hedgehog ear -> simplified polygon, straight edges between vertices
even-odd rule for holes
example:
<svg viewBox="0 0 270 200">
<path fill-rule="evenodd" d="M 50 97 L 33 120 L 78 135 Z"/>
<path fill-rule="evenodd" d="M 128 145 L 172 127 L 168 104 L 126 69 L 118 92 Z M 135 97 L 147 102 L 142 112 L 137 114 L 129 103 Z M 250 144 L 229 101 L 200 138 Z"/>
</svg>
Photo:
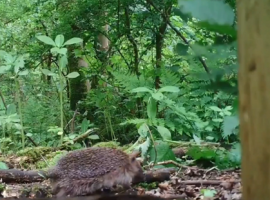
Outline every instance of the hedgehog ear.
<svg viewBox="0 0 270 200">
<path fill-rule="evenodd" d="M 139 151 L 133 151 L 130 155 L 129 153 L 129 157 L 133 160 L 131 161 L 135 161 L 137 156 L 139 156 L 141 152 Z"/>
</svg>

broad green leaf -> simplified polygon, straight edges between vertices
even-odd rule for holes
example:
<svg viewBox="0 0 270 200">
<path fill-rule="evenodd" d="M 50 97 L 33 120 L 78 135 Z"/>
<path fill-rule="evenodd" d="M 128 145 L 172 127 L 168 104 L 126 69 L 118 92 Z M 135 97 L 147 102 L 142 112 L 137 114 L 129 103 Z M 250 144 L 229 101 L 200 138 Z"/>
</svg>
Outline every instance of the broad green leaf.
<svg viewBox="0 0 270 200">
<path fill-rule="evenodd" d="M 149 137 L 147 137 L 146 141 L 138 146 L 138 149 L 141 149 L 141 153 L 143 158 L 145 158 L 147 151 L 148 151 L 151 144 L 151 141 Z"/>
<path fill-rule="evenodd" d="M 70 73 L 65 77 L 70 78 L 75 78 L 79 76 L 80 74 L 77 72 L 72 72 Z"/>
<path fill-rule="evenodd" d="M 223 111 L 221 109 L 216 106 L 210 106 L 209 108 L 214 111 L 218 112 Z"/>
<path fill-rule="evenodd" d="M 213 141 L 215 138 L 211 136 L 206 136 L 206 140 L 211 141 Z"/>
<path fill-rule="evenodd" d="M 195 18 L 199 19 L 201 21 L 208 22 L 209 24 L 226 25 L 233 25 L 235 16 L 233 11 L 231 7 L 222 0 L 189 0 L 187 1 L 179 0 L 178 3 L 182 12 L 186 14 L 190 14 Z"/>
<path fill-rule="evenodd" d="M 25 64 L 24 60 L 25 59 L 21 56 L 17 58 L 14 63 L 15 67 L 19 68 L 23 68 Z"/>
<path fill-rule="evenodd" d="M 63 131 L 59 131 L 58 130 L 57 135 L 61 136 L 59 135 L 63 135 Z"/>
<path fill-rule="evenodd" d="M 211 24 L 207 23 L 209 22 L 205 22 L 201 21 L 203 22 L 198 22 L 196 23 L 199 27 L 207 29 L 208 31 L 212 31 L 217 33 L 231 36 L 234 39 L 236 39 L 237 35 L 237 30 L 233 27 L 230 25 L 225 25 Z"/>
<path fill-rule="evenodd" d="M 21 71 L 17 74 L 21 76 L 24 75 L 28 75 L 29 73 L 29 72 L 26 68 L 26 70 Z"/>
<path fill-rule="evenodd" d="M 66 55 L 65 55 L 61 56 L 61 57 L 59 61 L 60 69 L 64 69 L 67 65 L 68 64 L 68 60 Z"/>
<path fill-rule="evenodd" d="M 170 160 L 176 161 L 176 159 L 175 155 L 168 144 L 167 143 L 162 141 L 158 140 L 156 141 L 155 142 L 155 147 L 157 151 L 157 160 L 155 161 L 160 162 Z M 151 147 L 150 154 L 150 161 L 154 161 L 155 155 L 155 151 L 153 147 Z M 167 167 L 173 166 L 172 164 L 168 164 Z"/>
<path fill-rule="evenodd" d="M 56 46 L 55 42 L 49 37 L 44 35 L 40 35 L 42 36 L 36 36 L 36 38 L 44 43 L 49 45 Z"/>
<path fill-rule="evenodd" d="M 55 42 L 56 46 L 60 48 L 62 46 L 64 42 L 64 37 L 61 33 L 61 35 L 57 35 L 55 39 Z"/>
<path fill-rule="evenodd" d="M 19 71 L 20 67 L 19 65 L 15 65 L 14 68 L 14 72 L 16 75 Z"/>
<path fill-rule="evenodd" d="M 100 139 L 98 135 L 94 134 L 96 135 L 91 135 L 87 137 L 92 140 L 96 140 Z"/>
<path fill-rule="evenodd" d="M 0 170 L 4 170 L 9 169 L 9 168 L 6 163 L 2 162 L 0 162 Z"/>
<path fill-rule="evenodd" d="M 241 164 L 241 149 L 242 151 L 241 144 L 239 143 L 235 143 L 237 144 L 234 144 L 232 148 L 229 152 L 229 157 L 232 162 L 239 164 Z"/>
<path fill-rule="evenodd" d="M 22 128 L 21 124 L 17 123 L 15 123 L 14 126 L 17 130 L 21 130 Z"/>
<path fill-rule="evenodd" d="M 228 111 L 233 109 L 233 107 L 231 106 L 226 106 L 224 110 Z"/>
<path fill-rule="evenodd" d="M 67 48 L 62 48 L 60 49 L 59 49 L 58 53 L 64 55 L 68 54 L 67 53 Z"/>
<path fill-rule="evenodd" d="M 224 119 L 223 131 L 222 136 L 224 138 L 228 137 L 229 136 L 234 133 L 235 129 L 239 126 L 239 118 L 236 116 L 226 116 Z"/>
<path fill-rule="evenodd" d="M 229 111 L 223 110 L 224 115 L 230 116 L 232 113 Z"/>
<path fill-rule="evenodd" d="M 202 194 L 206 197 L 214 197 L 217 192 L 215 190 L 203 189 L 202 188 L 201 193 L 204 193 Z"/>
<path fill-rule="evenodd" d="M 220 118 L 216 118 L 211 120 L 214 122 L 222 122 L 224 120 Z"/>
<path fill-rule="evenodd" d="M 157 126 L 157 130 L 160 134 L 164 141 L 165 140 L 171 140 L 171 132 L 165 127 L 161 126 Z"/>
<path fill-rule="evenodd" d="M 6 51 L 0 50 L 0 57 L 4 58 L 8 53 Z"/>
<path fill-rule="evenodd" d="M 150 97 L 148 101 L 147 108 L 147 114 L 149 119 L 153 119 L 156 118 L 157 110 L 157 105 L 155 100 L 151 97 Z"/>
<path fill-rule="evenodd" d="M 196 144 L 200 144 L 201 143 L 201 139 L 197 136 L 194 134 L 193 133 L 193 138 Z"/>
<path fill-rule="evenodd" d="M 147 125 L 148 124 L 144 123 L 138 128 L 138 132 L 140 136 L 145 138 L 146 136 L 147 138 L 148 129 Z"/>
<path fill-rule="evenodd" d="M 181 43 L 178 43 L 175 47 L 174 51 L 179 55 L 184 56 L 182 55 L 187 55 L 187 53 L 189 46 Z"/>
<path fill-rule="evenodd" d="M 16 112 L 16 105 L 14 104 L 10 104 L 8 105 L 7 106 L 7 115 L 15 114 Z"/>
<path fill-rule="evenodd" d="M 0 66 L 0 71 L 1 75 L 3 73 L 5 73 L 11 69 L 11 65 L 6 65 L 8 66 Z"/>
<path fill-rule="evenodd" d="M 11 54 L 7 53 L 4 57 L 4 58 L 7 63 L 8 64 L 12 64 L 16 59 L 16 57 L 13 57 Z"/>
<path fill-rule="evenodd" d="M 152 93 L 152 97 L 158 101 L 161 101 L 164 97 L 164 95 L 159 91 L 155 93 Z"/>
<path fill-rule="evenodd" d="M 47 69 L 41 69 L 42 73 L 48 76 L 55 76 L 56 74 Z"/>
<path fill-rule="evenodd" d="M 90 122 L 90 121 L 85 118 L 84 118 L 81 124 L 81 132 L 85 133 L 88 129 Z"/>
<path fill-rule="evenodd" d="M 147 92 L 151 93 L 152 91 L 149 89 L 145 87 L 137 87 L 139 88 L 132 89 L 131 92 L 134 93 L 143 92 Z"/>
<path fill-rule="evenodd" d="M 75 37 L 65 42 L 63 46 L 68 45 L 79 43 L 83 41 L 81 38 L 77 38 Z"/>
<path fill-rule="evenodd" d="M 34 135 L 31 133 L 26 133 L 26 136 L 31 137 Z"/>
<path fill-rule="evenodd" d="M 59 53 L 60 49 L 59 47 L 54 47 L 50 49 L 50 52 L 55 55 Z"/>
<path fill-rule="evenodd" d="M 161 88 L 160 87 L 159 92 L 172 92 L 176 93 L 180 91 L 181 90 L 177 87 L 173 86 L 165 86 Z"/>
</svg>

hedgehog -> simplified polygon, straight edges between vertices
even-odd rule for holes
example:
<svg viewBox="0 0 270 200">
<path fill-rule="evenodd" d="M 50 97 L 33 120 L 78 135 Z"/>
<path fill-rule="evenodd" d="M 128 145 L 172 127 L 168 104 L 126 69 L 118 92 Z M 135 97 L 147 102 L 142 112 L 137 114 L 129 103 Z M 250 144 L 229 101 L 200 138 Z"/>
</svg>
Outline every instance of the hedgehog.
<svg viewBox="0 0 270 200">
<path fill-rule="evenodd" d="M 174 197 L 164 198 L 152 195 L 133 195 L 124 194 L 120 195 L 96 195 L 90 196 L 86 198 L 84 197 L 77 200 L 171 200 L 169 199 L 178 200 L 184 200 L 184 196 L 182 197 Z"/>
<path fill-rule="evenodd" d="M 70 152 L 61 158 L 56 165 L 56 166 L 49 170 L 47 175 L 51 182 L 52 186 L 52 193 L 58 197 L 71 196 L 85 196 L 94 193 L 103 189 L 110 189 L 114 186 L 121 185 L 124 187 L 130 187 L 132 183 L 133 178 L 139 176 L 143 176 L 143 170 L 140 162 L 136 158 L 139 152 L 134 152 L 133 154 L 129 155 L 118 149 L 101 147 L 93 147 L 79 150 L 77 150 Z"/>
</svg>

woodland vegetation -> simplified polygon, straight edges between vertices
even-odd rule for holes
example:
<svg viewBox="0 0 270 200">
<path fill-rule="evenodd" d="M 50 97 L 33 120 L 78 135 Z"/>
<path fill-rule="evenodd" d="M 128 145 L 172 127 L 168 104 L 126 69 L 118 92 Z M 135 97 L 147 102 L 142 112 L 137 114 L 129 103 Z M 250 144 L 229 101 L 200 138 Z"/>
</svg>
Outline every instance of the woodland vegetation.
<svg viewBox="0 0 270 200">
<path fill-rule="evenodd" d="M 237 19 L 235 0 L 218 1 L 214 0 L 81 0 L 73 1 L 61 0 L 0 0 L 1 19 L 0 24 L 0 134 L 0 149 L 3 155 L 36 156 L 52 149 L 63 150 L 72 150 L 97 145 L 113 146 L 129 151 L 140 148 L 143 157 L 148 158 L 148 162 L 161 163 L 169 160 L 186 166 L 195 165 L 205 168 L 215 167 L 222 170 L 241 167 L 241 150 L 239 130 L 238 97 Z M 41 169 L 46 166 L 42 160 L 35 167 Z M 176 147 L 183 155 L 177 156 Z M 6 165 L 2 162 L 0 167 L 4 169 Z"/>
</svg>

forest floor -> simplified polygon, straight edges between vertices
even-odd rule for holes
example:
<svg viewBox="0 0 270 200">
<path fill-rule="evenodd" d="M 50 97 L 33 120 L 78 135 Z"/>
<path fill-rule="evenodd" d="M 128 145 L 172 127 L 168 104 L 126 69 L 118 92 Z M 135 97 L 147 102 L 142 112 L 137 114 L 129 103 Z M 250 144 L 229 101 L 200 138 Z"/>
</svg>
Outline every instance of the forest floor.
<svg viewBox="0 0 270 200">
<path fill-rule="evenodd" d="M 158 184 L 157 188 L 150 190 L 145 192 L 145 194 L 151 194 L 161 196 L 165 198 L 179 198 L 197 200 L 201 199 L 210 200 L 240 200 L 242 197 L 242 192 L 241 180 L 240 176 L 241 170 L 231 169 L 233 170 L 224 170 L 222 171 L 215 168 L 207 169 L 202 169 L 195 167 L 185 168 L 182 172 L 178 172 L 172 175 L 170 180 Z"/>
<path fill-rule="evenodd" d="M 133 188 L 138 195 L 145 195 L 143 194 L 158 196 L 165 198 L 173 198 L 199 200 L 199 199 L 210 200 L 240 200 L 242 197 L 241 174 L 241 170 L 236 169 L 226 170 L 219 170 L 215 167 L 208 169 L 202 169 L 198 167 L 190 167 L 186 166 L 176 172 L 172 173 L 169 180 L 158 183 L 153 183 L 149 184 L 141 183 L 134 186 Z M 1 191 L 1 197 L 7 198 L 12 197 L 19 197 L 42 198 L 51 196 L 51 188 L 48 180 L 43 180 L 45 181 L 24 184 L 15 182 L 4 184 Z M 33 170 L 32 167 L 25 169 L 20 163 L 22 158 L 13 157 L 5 160 L 8 164 L 12 163 L 13 168 L 23 170 Z M 1 173 L 2 169 L 0 172 L 0 177 L 2 180 Z M 126 193 L 125 191 L 120 193 Z M 210 197 L 212 198 L 205 198 Z"/>
</svg>

